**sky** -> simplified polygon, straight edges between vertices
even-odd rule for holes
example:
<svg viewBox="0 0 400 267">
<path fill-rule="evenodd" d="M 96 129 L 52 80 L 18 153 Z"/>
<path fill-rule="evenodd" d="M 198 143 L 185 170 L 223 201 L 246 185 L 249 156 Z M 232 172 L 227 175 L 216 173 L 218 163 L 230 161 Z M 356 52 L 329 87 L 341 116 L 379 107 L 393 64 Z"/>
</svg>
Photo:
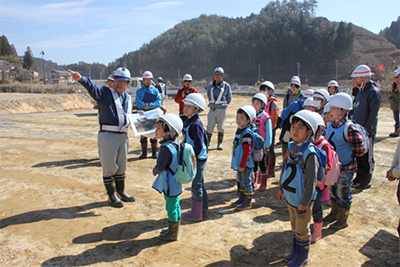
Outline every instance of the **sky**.
<svg viewBox="0 0 400 267">
<path fill-rule="evenodd" d="M 141 46 L 183 21 L 196 18 L 203 14 L 208 15 L 217 15 L 234 18 L 248 16 L 252 13 L 257 14 L 268 4 L 268 0 L 169 0 L 77 0 L 73 1 L 61 0 L 0 0 L 0 35 L 5 35 L 10 43 L 15 45 L 18 55 L 22 56 L 29 45 L 35 57 L 42 57 L 41 52 L 44 51 L 44 59 L 53 61 L 60 65 L 77 63 L 81 61 L 88 63 L 102 63 L 107 65 L 111 62 L 129 52 L 138 50 Z M 399 15 L 399 0 L 319 0 L 315 16 L 325 17 L 331 21 L 338 21 L 350 22 L 377 34 L 396 20 Z"/>
</svg>

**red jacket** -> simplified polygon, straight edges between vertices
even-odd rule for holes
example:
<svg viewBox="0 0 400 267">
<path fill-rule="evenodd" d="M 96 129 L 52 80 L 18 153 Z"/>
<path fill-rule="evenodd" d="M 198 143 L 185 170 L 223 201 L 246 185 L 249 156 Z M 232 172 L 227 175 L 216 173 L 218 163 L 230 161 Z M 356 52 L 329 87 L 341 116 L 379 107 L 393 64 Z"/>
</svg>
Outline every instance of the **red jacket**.
<svg viewBox="0 0 400 267">
<path fill-rule="evenodd" d="M 181 114 L 185 113 L 183 111 L 184 104 L 183 101 L 186 96 L 184 97 L 182 97 L 182 91 L 187 90 L 189 91 L 189 95 L 191 93 L 198 93 L 198 91 L 194 88 L 193 87 L 187 88 L 183 87 L 179 89 L 175 97 L 175 102 L 179 104 L 179 113 Z"/>
</svg>

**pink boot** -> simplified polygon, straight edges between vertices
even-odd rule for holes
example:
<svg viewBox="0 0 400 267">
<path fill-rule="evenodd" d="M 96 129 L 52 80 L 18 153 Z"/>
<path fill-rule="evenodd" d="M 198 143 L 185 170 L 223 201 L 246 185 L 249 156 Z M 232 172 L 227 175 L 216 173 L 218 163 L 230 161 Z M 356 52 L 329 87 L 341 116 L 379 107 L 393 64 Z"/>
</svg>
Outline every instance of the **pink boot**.
<svg viewBox="0 0 400 267">
<path fill-rule="evenodd" d="M 314 231 L 312 235 L 311 236 L 311 242 L 315 242 L 322 238 L 322 230 L 323 222 L 318 222 L 320 223 L 314 222 Z"/>
<path fill-rule="evenodd" d="M 256 190 L 257 186 L 257 183 L 259 175 L 259 171 L 257 170 L 258 171 L 254 171 L 254 179 L 253 186 L 253 190 Z"/>
<path fill-rule="evenodd" d="M 266 171 L 262 171 L 260 172 L 261 180 L 261 184 L 258 190 L 260 192 L 262 192 L 266 190 L 267 186 L 268 172 Z"/>
</svg>

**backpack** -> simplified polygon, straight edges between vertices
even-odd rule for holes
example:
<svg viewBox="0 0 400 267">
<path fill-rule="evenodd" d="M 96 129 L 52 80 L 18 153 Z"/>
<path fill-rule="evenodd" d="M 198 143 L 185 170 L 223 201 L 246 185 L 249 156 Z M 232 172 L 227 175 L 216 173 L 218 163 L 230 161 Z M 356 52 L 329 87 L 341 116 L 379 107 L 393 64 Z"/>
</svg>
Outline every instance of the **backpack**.
<svg viewBox="0 0 400 267">
<path fill-rule="evenodd" d="M 331 168 L 325 175 L 325 185 L 333 185 L 337 182 L 341 169 L 341 163 L 338 155 L 331 144 L 326 140 L 323 140 L 318 147 L 320 146 L 321 150 L 325 145 L 329 145 L 331 149 L 330 149 L 333 156 L 333 160 Z"/>
<path fill-rule="evenodd" d="M 254 162 L 261 162 L 263 158 L 264 154 L 264 138 L 256 132 L 258 131 L 257 127 L 250 127 L 248 132 L 247 130 L 246 133 L 249 132 L 252 136 L 253 143 L 252 146 L 253 149 L 252 156 Z M 240 145 L 243 141 L 243 135 L 245 134 L 242 134 L 240 138 L 239 143 Z"/>
<path fill-rule="evenodd" d="M 369 138 L 368 133 L 366 129 L 366 128 L 361 125 L 357 123 L 353 120 L 349 120 L 345 122 L 344 127 L 345 127 L 343 132 L 344 138 L 345 141 L 346 139 L 346 142 L 350 142 L 347 139 L 348 128 L 350 124 L 351 124 L 357 128 L 362 134 L 366 150 L 367 152 L 369 149 Z"/>
<path fill-rule="evenodd" d="M 302 157 L 304 152 L 308 147 L 313 146 L 314 146 L 315 151 L 319 162 L 319 167 L 317 173 L 317 184 L 321 184 L 324 179 L 327 161 L 327 157 L 326 152 L 321 149 L 320 148 L 313 145 L 312 143 L 308 142 L 308 143 L 303 144 L 299 151 L 298 156 L 298 160 L 296 161 L 289 158 L 289 163 L 293 163 L 297 164 L 302 168 L 303 172 L 304 175 L 305 171 L 305 165 Z"/>
<path fill-rule="evenodd" d="M 178 146 L 177 152 L 178 158 L 178 167 L 176 172 L 173 172 L 168 166 L 168 170 L 173 174 L 178 183 L 185 184 L 192 182 L 195 177 L 197 172 L 196 159 L 195 153 L 193 147 L 187 143 L 181 142 L 175 142 Z"/>
</svg>

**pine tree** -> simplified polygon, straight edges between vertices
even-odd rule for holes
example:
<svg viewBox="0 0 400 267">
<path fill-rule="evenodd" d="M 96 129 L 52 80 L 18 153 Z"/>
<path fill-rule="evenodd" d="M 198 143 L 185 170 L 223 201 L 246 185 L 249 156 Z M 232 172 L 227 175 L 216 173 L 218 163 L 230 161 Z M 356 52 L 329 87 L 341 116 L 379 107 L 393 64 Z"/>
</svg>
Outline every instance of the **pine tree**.
<svg viewBox="0 0 400 267">
<path fill-rule="evenodd" d="M 34 65 L 34 60 L 32 51 L 30 47 L 28 45 L 27 49 L 24 54 L 23 61 L 23 68 L 27 69 L 31 69 Z"/>
</svg>

